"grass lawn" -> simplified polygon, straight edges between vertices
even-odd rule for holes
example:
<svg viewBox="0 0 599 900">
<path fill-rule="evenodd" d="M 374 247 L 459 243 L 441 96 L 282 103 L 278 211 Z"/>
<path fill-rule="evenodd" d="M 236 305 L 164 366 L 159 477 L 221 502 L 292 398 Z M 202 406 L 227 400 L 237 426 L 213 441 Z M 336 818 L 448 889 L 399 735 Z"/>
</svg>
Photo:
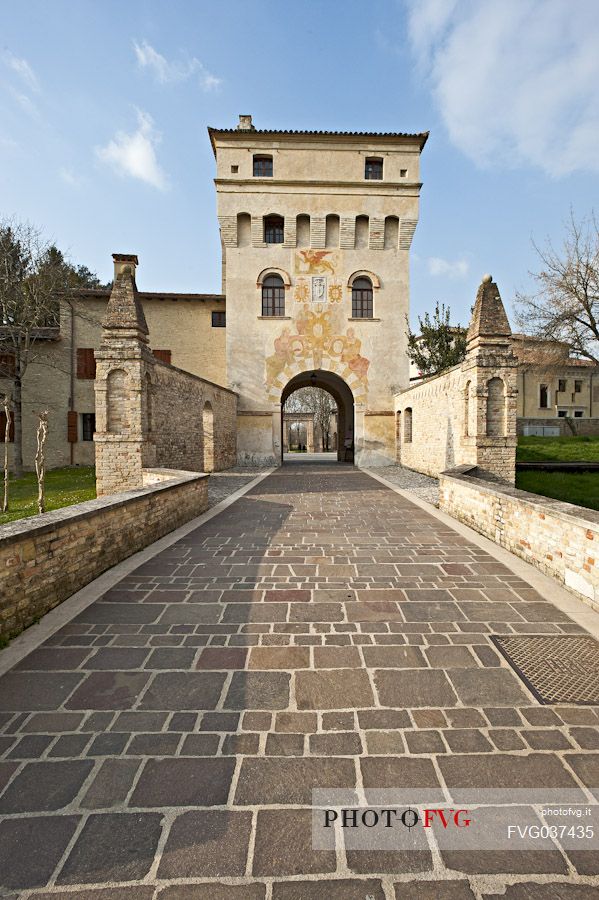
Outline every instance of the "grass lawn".
<svg viewBox="0 0 599 900">
<path fill-rule="evenodd" d="M 583 436 L 561 437 L 522 436 L 518 437 L 517 461 L 526 462 L 550 461 L 569 462 L 581 461 L 588 462 L 599 462 L 599 437 Z"/>
<path fill-rule="evenodd" d="M 93 467 L 68 467 L 46 471 L 46 512 L 85 501 L 96 497 L 95 480 L 95 471 Z M 0 525 L 22 518 L 37 515 L 37 482 L 35 473 L 27 473 L 22 478 L 9 480 L 9 513 L 0 513 Z M 0 506 L 3 494 L 4 480 L 0 476 Z"/>
<path fill-rule="evenodd" d="M 516 472 L 516 488 L 593 509 L 599 510 L 599 473 L 595 472 L 574 473 L 570 472 L 548 472 L 531 470 Z"/>
</svg>

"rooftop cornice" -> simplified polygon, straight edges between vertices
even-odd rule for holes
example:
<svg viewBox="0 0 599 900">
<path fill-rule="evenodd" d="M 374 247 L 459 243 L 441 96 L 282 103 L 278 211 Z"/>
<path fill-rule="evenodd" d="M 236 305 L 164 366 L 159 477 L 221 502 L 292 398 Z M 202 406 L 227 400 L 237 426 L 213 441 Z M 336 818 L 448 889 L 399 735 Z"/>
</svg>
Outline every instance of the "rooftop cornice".
<svg viewBox="0 0 599 900">
<path fill-rule="evenodd" d="M 417 143 L 421 152 L 431 132 L 410 133 L 378 132 L 363 132 L 327 131 L 311 130 L 305 131 L 299 130 L 241 129 L 235 128 L 223 129 L 208 127 L 208 132 L 215 157 L 216 153 L 215 138 L 221 136 L 242 142 L 252 142 L 256 139 L 272 138 L 278 141 L 304 139 L 311 142 L 318 141 L 337 142 L 341 139 L 354 143 L 363 143 L 365 139 L 387 144 L 398 143 L 406 144 Z"/>
</svg>

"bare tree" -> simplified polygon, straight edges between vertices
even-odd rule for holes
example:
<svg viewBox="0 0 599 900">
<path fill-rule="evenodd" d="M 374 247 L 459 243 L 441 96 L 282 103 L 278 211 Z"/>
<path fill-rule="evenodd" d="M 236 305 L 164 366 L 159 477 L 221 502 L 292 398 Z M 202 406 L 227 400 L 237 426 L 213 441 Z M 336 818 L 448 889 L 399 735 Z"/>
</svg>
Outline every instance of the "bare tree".
<svg viewBox="0 0 599 900">
<path fill-rule="evenodd" d="M 29 366 L 36 357 L 35 348 L 38 342 L 58 333 L 60 322 L 60 301 L 75 287 L 98 287 L 100 282 L 85 266 L 73 267 L 55 246 L 43 239 L 40 230 L 31 225 L 12 221 L 0 221 L 0 379 L 11 384 L 14 429 L 13 464 L 15 475 L 21 477 L 23 470 L 22 399 L 23 381 Z"/>
<path fill-rule="evenodd" d="M 324 452 L 328 451 L 330 446 L 330 423 L 332 414 L 337 411 L 336 402 L 328 392 L 318 387 L 309 386 L 298 390 L 289 396 L 285 405 L 285 412 L 310 413 L 314 414 L 314 424 L 319 430 L 321 438 L 321 447 Z"/>
<path fill-rule="evenodd" d="M 566 342 L 575 355 L 599 363 L 599 227 L 594 213 L 588 218 L 577 221 L 571 212 L 561 250 L 556 250 L 550 241 L 543 250 L 533 243 L 541 263 L 540 271 L 530 274 L 537 286 L 536 292 L 530 294 L 518 293 L 516 297 L 517 318 L 519 326 L 528 333 L 547 340 Z"/>
<path fill-rule="evenodd" d="M 48 430 L 48 411 L 43 411 L 38 414 L 39 419 L 37 433 L 37 449 L 35 459 L 35 466 L 38 485 L 38 511 L 40 514 L 45 512 L 45 446 Z"/>
<path fill-rule="evenodd" d="M 4 477 L 3 492 L 2 513 L 8 512 L 9 504 L 9 445 L 12 420 L 11 403 L 10 396 L 4 393 L 3 400 L 3 406 L 5 417 L 4 454 L 4 462 L 3 467 Z"/>
</svg>

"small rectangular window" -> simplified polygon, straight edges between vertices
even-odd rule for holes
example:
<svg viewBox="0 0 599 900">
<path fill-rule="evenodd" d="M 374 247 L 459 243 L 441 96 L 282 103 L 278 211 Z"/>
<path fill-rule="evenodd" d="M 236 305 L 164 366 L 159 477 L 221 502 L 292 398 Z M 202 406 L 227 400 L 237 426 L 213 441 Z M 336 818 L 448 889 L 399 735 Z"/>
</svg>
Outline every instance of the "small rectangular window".
<svg viewBox="0 0 599 900">
<path fill-rule="evenodd" d="M 81 413 L 82 435 L 82 441 L 93 441 L 93 435 L 95 431 L 95 413 Z"/>
<path fill-rule="evenodd" d="M 558 384 L 558 391 L 561 392 L 566 392 L 567 388 L 567 383 L 565 379 L 559 379 Z"/>
<path fill-rule="evenodd" d="M 171 349 L 154 349 L 153 353 L 156 359 L 170 365 L 171 363 Z"/>
<path fill-rule="evenodd" d="M 549 407 L 548 386 L 545 384 L 541 384 L 539 394 L 539 407 L 545 409 Z"/>
<path fill-rule="evenodd" d="M 254 177 L 273 177 L 273 160 L 272 156 L 253 156 L 253 173 Z"/>
<path fill-rule="evenodd" d="M 574 385 L 574 389 L 575 393 L 581 393 L 582 389 L 582 381 L 580 380 L 575 380 Z"/>
<path fill-rule="evenodd" d="M 95 379 L 96 371 L 96 366 L 94 352 L 94 348 L 77 348 L 77 378 L 82 379 Z"/>
<path fill-rule="evenodd" d="M 563 418 L 565 418 L 567 415 L 567 411 L 565 410 L 558 410 L 558 417 Z"/>
<path fill-rule="evenodd" d="M 231 165 L 231 173 L 236 174 L 237 174 L 239 170 L 239 166 L 237 165 Z"/>
<path fill-rule="evenodd" d="M 400 169 L 400 177 L 404 178 L 405 177 L 407 176 L 407 169 Z"/>
<path fill-rule="evenodd" d="M 576 410 L 574 413 L 574 417 L 577 418 L 582 418 L 583 416 L 583 411 L 581 410 Z"/>
<path fill-rule="evenodd" d="M 226 311 L 212 311 L 212 327 L 220 327 L 222 328 L 226 327 Z"/>
<path fill-rule="evenodd" d="M 380 158 L 367 158 L 365 162 L 365 179 L 370 180 L 381 180 L 383 177 L 383 160 Z"/>
</svg>

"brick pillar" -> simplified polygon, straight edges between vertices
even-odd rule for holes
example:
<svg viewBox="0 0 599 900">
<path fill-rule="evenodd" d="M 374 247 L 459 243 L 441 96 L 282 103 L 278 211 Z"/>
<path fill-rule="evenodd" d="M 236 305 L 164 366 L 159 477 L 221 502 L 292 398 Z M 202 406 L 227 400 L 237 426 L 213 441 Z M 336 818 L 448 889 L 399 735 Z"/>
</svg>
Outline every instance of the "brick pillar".
<svg viewBox="0 0 599 900">
<path fill-rule="evenodd" d="M 462 367 L 462 402 L 463 412 L 462 445 L 464 462 L 476 465 L 481 477 L 514 484 L 517 437 L 516 428 L 516 407 L 518 362 L 511 349 L 511 330 L 497 286 L 487 274 L 479 287 L 467 338 L 467 352 Z"/>
<path fill-rule="evenodd" d="M 96 404 L 96 432 L 94 436 L 96 464 L 96 486 L 98 496 L 138 488 L 143 485 L 143 469 L 155 465 L 155 448 L 150 438 L 151 392 L 154 379 L 154 358 L 148 345 L 148 329 L 137 291 L 135 280 L 136 256 L 113 254 L 115 270 L 113 287 L 103 323 L 102 343 L 95 353 L 96 363 L 95 398 Z"/>
</svg>

